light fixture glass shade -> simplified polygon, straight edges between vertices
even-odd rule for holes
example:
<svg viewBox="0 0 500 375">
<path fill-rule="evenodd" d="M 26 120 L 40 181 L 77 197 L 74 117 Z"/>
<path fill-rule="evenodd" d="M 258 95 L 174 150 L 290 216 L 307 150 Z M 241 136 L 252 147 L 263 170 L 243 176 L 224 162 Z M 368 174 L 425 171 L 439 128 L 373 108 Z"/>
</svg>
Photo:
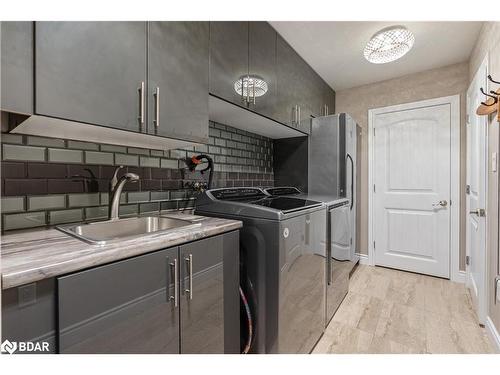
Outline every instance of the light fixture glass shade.
<svg viewBox="0 0 500 375">
<path fill-rule="evenodd" d="M 403 26 L 392 26 L 381 30 L 374 35 L 367 44 L 364 50 L 364 57 L 370 62 L 376 64 L 382 64 L 397 60 L 406 54 L 413 46 L 415 38 L 412 32 Z"/>
<path fill-rule="evenodd" d="M 244 97 L 259 97 L 264 95 L 268 90 L 268 86 L 262 77 L 255 75 L 244 75 L 234 82 L 234 87 L 235 91 L 240 95 Z"/>
</svg>

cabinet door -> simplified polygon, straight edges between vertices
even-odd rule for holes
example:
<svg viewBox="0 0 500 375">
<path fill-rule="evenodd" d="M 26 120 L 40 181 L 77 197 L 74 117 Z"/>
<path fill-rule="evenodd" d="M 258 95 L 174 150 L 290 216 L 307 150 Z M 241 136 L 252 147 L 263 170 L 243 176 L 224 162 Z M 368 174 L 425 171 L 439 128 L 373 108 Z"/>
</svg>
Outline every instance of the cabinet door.
<svg viewBox="0 0 500 375">
<path fill-rule="evenodd" d="M 208 143 L 208 85 L 209 33 L 208 22 L 150 22 L 148 39 L 149 47 L 148 73 L 149 83 L 149 120 L 148 131 L 153 134 L 204 143 Z"/>
<path fill-rule="evenodd" d="M 33 113 L 33 22 L 11 22 L 3 21 L 1 24 L 1 70 L 1 109 L 6 111 L 27 114 Z"/>
<path fill-rule="evenodd" d="M 174 295 L 176 282 L 174 266 L 178 261 L 178 248 L 176 247 L 117 262 L 58 278 L 59 340 L 60 353 L 179 353 L 179 310 L 175 303 Z"/>
<path fill-rule="evenodd" d="M 223 256 L 223 236 L 217 236 L 188 244 L 180 247 L 181 277 L 181 353 L 199 354 L 204 353 L 224 353 L 224 289 Z"/>
<path fill-rule="evenodd" d="M 309 67 L 295 51 L 279 34 L 277 37 L 277 64 L 278 68 L 277 73 L 278 90 L 277 111 L 277 120 L 285 124 L 295 127 L 299 127 L 299 120 L 308 119 L 310 110 L 307 105 L 308 80 L 310 76 Z M 296 110 L 297 106 L 302 108 L 299 114 Z"/>
<path fill-rule="evenodd" d="M 210 81 L 209 86 L 210 93 L 235 104 L 246 106 L 246 103 L 241 96 L 235 91 L 234 84 L 240 77 L 249 73 L 248 64 L 248 22 L 210 22 L 210 73 L 209 77 Z"/>
<path fill-rule="evenodd" d="M 146 81 L 146 22 L 36 22 L 35 42 L 36 58 L 35 65 L 36 87 L 36 110 L 38 114 L 98 125 L 133 131 L 138 131 L 142 128 L 141 115 L 145 122 L 144 102 L 140 97 L 146 94 L 141 92 L 141 83 Z"/>
<path fill-rule="evenodd" d="M 266 22 L 249 22 L 249 74 L 261 77 L 268 84 L 268 90 L 263 96 L 255 98 L 255 105 L 253 101 L 249 104 L 249 108 L 260 114 L 273 118 L 275 115 L 275 111 L 277 95 L 276 58 L 276 40 L 277 32 Z"/>
</svg>

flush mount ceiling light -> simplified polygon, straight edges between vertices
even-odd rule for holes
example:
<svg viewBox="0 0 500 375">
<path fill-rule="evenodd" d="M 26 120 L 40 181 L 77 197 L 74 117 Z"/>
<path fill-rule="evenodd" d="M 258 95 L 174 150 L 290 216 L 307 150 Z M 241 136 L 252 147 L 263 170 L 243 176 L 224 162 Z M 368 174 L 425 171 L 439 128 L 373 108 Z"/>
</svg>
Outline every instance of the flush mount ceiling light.
<svg viewBox="0 0 500 375">
<path fill-rule="evenodd" d="M 376 33 L 367 44 L 364 50 L 364 57 L 370 62 L 376 64 L 382 64 L 397 60 L 406 54 L 413 46 L 415 38 L 412 32 L 403 26 L 390 26 L 392 27 L 385 28 Z"/>
<path fill-rule="evenodd" d="M 268 86 L 262 77 L 255 75 L 242 75 L 234 84 L 234 88 L 236 92 L 240 95 L 245 98 L 253 98 L 263 96 L 268 90 Z"/>
</svg>

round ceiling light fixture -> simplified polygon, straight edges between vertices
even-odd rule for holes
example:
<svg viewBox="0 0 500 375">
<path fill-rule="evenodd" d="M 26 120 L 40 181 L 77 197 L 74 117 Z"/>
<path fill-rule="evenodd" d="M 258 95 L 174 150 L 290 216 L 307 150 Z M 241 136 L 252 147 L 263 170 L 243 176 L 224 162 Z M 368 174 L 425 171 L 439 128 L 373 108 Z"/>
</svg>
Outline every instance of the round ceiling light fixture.
<svg viewBox="0 0 500 375">
<path fill-rule="evenodd" d="M 400 26 L 398 25 L 385 28 L 376 33 L 367 44 L 364 50 L 364 57 L 370 62 L 376 64 L 381 64 L 394 61 L 405 55 L 413 46 L 415 39 L 414 34 L 404 26 Z"/>
<path fill-rule="evenodd" d="M 234 86 L 235 91 L 240 95 L 246 98 L 251 96 L 252 98 L 263 96 L 268 90 L 268 85 L 261 76 L 253 75 L 242 75 L 239 79 L 235 81 Z"/>
</svg>

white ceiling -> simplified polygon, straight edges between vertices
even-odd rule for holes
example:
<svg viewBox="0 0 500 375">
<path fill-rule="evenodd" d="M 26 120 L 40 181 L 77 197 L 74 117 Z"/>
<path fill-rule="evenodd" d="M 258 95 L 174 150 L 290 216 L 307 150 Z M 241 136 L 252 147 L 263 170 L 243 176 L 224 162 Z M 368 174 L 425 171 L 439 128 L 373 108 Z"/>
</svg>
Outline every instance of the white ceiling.
<svg viewBox="0 0 500 375">
<path fill-rule="evenodd" d="M 465 61 L 468 59 L 478 36 L 482 22 L 338 22 L 331 22 L 269 22 L 278 32 L 313 68 L 334 90 L 339 90 L 385 80 Z M 403 25 L 410 29 L 415 35 L 415 45 L 405 56 L 398 60 L 387 64 L 372 64 L 365 60 L 363 53 L 365 45 L 372 35 L 381 29 L 393 25 Z"/>
</svg>

